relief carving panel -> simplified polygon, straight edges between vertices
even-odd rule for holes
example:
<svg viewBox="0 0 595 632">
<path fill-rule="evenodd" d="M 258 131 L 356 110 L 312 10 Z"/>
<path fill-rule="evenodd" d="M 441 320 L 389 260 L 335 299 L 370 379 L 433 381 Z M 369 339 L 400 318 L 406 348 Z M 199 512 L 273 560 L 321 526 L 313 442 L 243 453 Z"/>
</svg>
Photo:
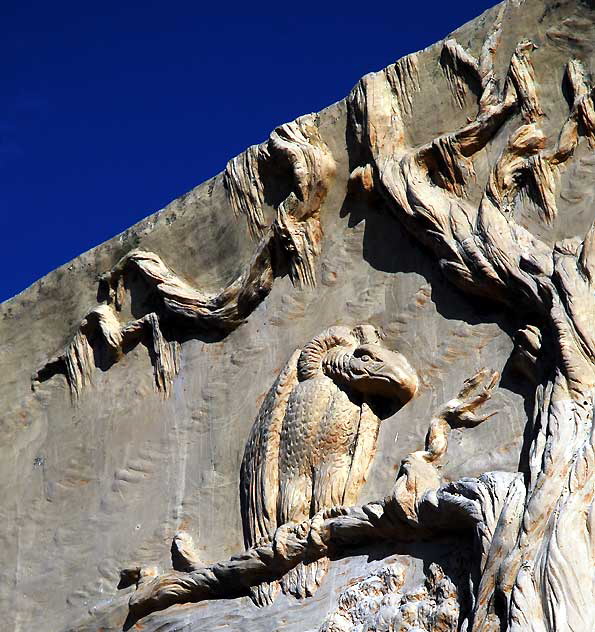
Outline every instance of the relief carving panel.
<svg viewBox="0 0 595 632">
<path fill-rule="evenodd" d="M 331 632 L 375 630 L 490 632 L 591 631 L 595 617 L 595 545 L 592 538 L 595 495 L 594 393 L 595 389 L 595 226 L 592 212 L 595 135 L 594 47 L 595 15 L 591 3 L 508 0 L 435 45 L 362 78 L 343 102 L 276 128 L 267 141 L 230 160 L 223 174 L 138 227 L 139 243 L 109 242 L 2 307 L 5 339 L 1 392 L 7 403 L 2 435 L 4 579 L 0 593 L 9 629 L 111 630 L 271 629 Z M 33 318 L 33 295 L 43 307 L 43 287 L 76 308 L 68 319 Z M 192 258 L 167 244 L 186 241 L 192 225 L 197 230 L 193 245 L 211 253 L 216 264 L 192 270 Z M 236 243 L 237 258 L 223 253 L 207 226 L 218 217 Z M 53 605 L 40 583 L 53 585 Z M 93 264 L 103 274 L 94 286 Z"/>
</svg>

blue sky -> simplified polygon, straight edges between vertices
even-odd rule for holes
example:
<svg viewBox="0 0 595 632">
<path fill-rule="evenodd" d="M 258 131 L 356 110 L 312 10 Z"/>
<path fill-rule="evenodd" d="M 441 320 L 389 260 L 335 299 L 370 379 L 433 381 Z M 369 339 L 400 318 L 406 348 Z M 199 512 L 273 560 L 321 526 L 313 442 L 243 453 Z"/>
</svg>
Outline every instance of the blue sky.
<svg viewBox="0 0 595 632">
<path fill-rule="evenodd" d="M 352 2 L 247 3 L 226 2 L 206 4 L 200 1 L 132 2 L 127 0 L 98 2 L 4 0 L 0 2 L 0 229 L 0 268 L 6 272 L 0 279 L 0 301 L 15 295 L 46 273 L 123 230 L 223 169 L 227 161 L 251 144 L 264 140 L 275 126 L 308 112 L 316 111 L 344 97 L 359 78 L 433 42 L 493 5 L 494 1 L 356 3 Z"/>
</svg>

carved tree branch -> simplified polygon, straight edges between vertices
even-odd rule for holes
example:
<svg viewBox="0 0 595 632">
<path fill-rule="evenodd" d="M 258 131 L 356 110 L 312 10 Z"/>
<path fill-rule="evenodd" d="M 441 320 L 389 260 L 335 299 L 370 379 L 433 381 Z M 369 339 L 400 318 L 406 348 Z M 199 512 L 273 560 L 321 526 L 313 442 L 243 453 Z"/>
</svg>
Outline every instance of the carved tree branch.
<svg viewBox="0 0 595 632">
<path fill-rule="evenodd" d="M 156 253 L 137 250 L 127 253 L 101 281 L 108 290 L 107 302 L 93 309 L 81 323 L 73 339 L 60 354 L 44 364 L 33 377 L 33 385 L 58 373 L 66 375 L 74 402 L 91 380 L 96 354 L 109 356 L 111 364 L 116 361 L 145 334 L 152 345 L 155 383 L 157 390 L 167 397 L 178 368 L 178 348 L 175 342 L 167 343 L 160 332 L 163 320 L 172 319 L 185 329 L 217 331 L 226 334 L 242 324 L 271 291 L 274 279 L 288 273 L 295 284 L 315 286 L 315 262 L 320 250 L 321 237 L 320 211 L 335 171 L 334 160 L 320 136 L 315 115 L 307 115 L 276 129 L 266 144 L 250 148 L 229 163 L 224 174 L 224 181 L 234 213 L 246 215 L 250 234 L 259 241 L 251 261 L 238 278 L 219 292 L 206 292 L 193 287 L 173 272 Z M 260 173 L 272 166 L 285 168 L 292 181 L 289 194 L 278 206 L 276 218 L 266 227 L 263 212 L 265 185 Z M 121 323 L 118 316 L 126 296 L 127 281 L 133 274 L 142 277 L 152 294 L 153 311 L 137 321 Z"/>
<path fill-rule="evenodd" d="M 271 543 L 250 549 L 223 562 L 186 572 L 174 571 L 156 575 L 153 570 L 148 574 L 141 569 L 129 569 L 122 574 L 127 580 L 121 585 L 129 585 L 132 580 L 137 582 L 137 588 L 130 600 L 130 621 L 135 621 L 151 613 L 178 604 L 193 603 L 208 599 L 232 598 L 248 594 L 248 587 L 278 579 L 303 560 L 314 560 L 339 554 L 359 545 L 385 541 L 406 541 L 419 538 L 423 533 L 451 532 L 459 530 L 476 530 L 482 549 L 487 553 L 500 509 L 517 478 L 510 473 L 484 474 L 478 479 L 469 479 L 426 490 L 417 498 L 417 519 L 405 524 L 401 517 L 403 510 L 394 494 L 383 501 L 372 502 L 361 507 L 339 508 L 325 512 L 299 524 L 286 524 L 277 529 Z"/>
<path fill-rule="evenodd" d="M 499 375 L 482 370 L 466 382 L 459 394 L 438 410 L 430 422 L 425 450 L 413 453 L 403 460 L 393 491 L 386 499 L 357 507 L 337 507 L 325 510 L 298 524 L 288 523 L 277 528 L 271 540 L 251 548 L 227 561 L 202 567 L 193 549 L 191 538 L 184 534 L 176 536 L 172 549 L 177 565 L 185 570 L 159 574 L 153 569 L 127 569 L 122 572 L 121 587 L 136 582 L 137 588 L 130 600 L 129 623 L 171 605 L 221 598 L 230 598 L 248 594 L 248 589 L 259 584 L 279 579 L 299 563 L 338 555 L 363 543 L 417 539 L 424 534 L 462 530 L 475 530 L 480 549 L 487 554 L 501 505 L 505 502 L 509 488 L 517 479 L 516 475 L 500 473 L 487 474 L 478 479 L 467 479 L 441 486 L 441 479 L 437 465 L 446 453 L 450 428 L 473 427 L 489 419 L 492 415 L 478 415 L 474 412 L 489 400 Z"/>
</svg>

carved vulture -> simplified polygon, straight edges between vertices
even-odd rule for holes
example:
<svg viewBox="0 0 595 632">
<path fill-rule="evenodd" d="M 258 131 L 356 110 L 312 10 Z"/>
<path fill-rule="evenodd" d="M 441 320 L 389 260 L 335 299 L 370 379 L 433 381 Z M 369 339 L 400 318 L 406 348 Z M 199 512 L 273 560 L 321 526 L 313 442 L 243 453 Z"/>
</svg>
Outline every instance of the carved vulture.
<svg viewBox="0 0 595 632">
<path fill-rule="evenodd" d="M 247 441 L 241 469 L 240 494 L 245 544 L 247 548 L 270 540 L 277 527 L 288 522 L 302 522 L 325 508 L 354 504 L 368 473 L 375 451 L 380 422 L 373 403 L 379 398 L 394 400 L 402 405 L 415 395 L 418 385 L 417 374 L 403 356 L 382 346 L 376 330 L 367 324 L 352 328 L 332 327 L 315 337 L 301 350 L 295 351 L 266 396 Z M 255 604 L 261 606 L 271 604 L 280 589 L 300 598 L 311 595 L 319 585 L 328 567 L 328 558 L 299 565 L 277 582 L 262 584 L 252 589 L 251 595 Z"/>
</svg>

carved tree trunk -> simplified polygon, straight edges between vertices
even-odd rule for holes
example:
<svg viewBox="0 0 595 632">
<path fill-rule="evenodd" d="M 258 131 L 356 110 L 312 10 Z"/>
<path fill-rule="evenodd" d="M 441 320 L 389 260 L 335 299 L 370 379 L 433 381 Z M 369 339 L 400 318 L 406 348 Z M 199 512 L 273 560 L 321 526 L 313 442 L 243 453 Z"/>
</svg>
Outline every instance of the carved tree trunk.
<svg viewBox="0 0 595 632">
<path fill-rule="evenodd" d="M 482 566 L 482 577 L 469 630 L 507 630 L 514 632 L 592 629 L 595 618 L 594 579 L 595 560 L 594 519 L 595 452 L 592 416 L 595 379 L 595 228 L 591 228 L 582 243 L 570 240 L 549 247 L 514 221 L 514 200 L 522 190 L 538 204 L 545 223 L 555 216 L 555 173 L 571 157 L 582 135 L 593 143 L 595 130 L 592 88 L 586 84 L 579 61 L 571 60 L 566 75 L 573 92 L 569 115 L 554 150 L 544 151 L 545 139 L 538 126 L 541 115 L 530 57 L 532 43 L 521 42 L 513 54 L 503 89 L 499 93 L 492 68 L 500 30 L 499 18 L 477 61 L 452 40 L 444 46 L 442 62 L 459 95 L 465 82 L 481 86 L 477 116 L 469 125 L 418 148 L 407 147 L 400 111 L 406 99 L 402 83 L 393 80 L 403 64 L 415 65 L 415 59 L 401 60 L 395 67 L 363 78 L 350 97 L 351 128 L 374 175 L 374 182 L 393 212 L 412 234 L 433 252 L 445 274 L 466 293 L 495 300 L 521 312 L 534 333 L 541 329 L 547 371 L 536 392 L 534 418 L 530 436 L 530 459 L 524 491 L 505 505 L 490 552 Z M 473 158 L 500 129 L 505 121 L 520 115 L 521 120 L 489 177 L 480 205 L 474 208 L 466 199 L 466 187 L 473 172 Z M 537 357 L 541 350 L 525 348 L 526 357 Z"/>
</svg>

